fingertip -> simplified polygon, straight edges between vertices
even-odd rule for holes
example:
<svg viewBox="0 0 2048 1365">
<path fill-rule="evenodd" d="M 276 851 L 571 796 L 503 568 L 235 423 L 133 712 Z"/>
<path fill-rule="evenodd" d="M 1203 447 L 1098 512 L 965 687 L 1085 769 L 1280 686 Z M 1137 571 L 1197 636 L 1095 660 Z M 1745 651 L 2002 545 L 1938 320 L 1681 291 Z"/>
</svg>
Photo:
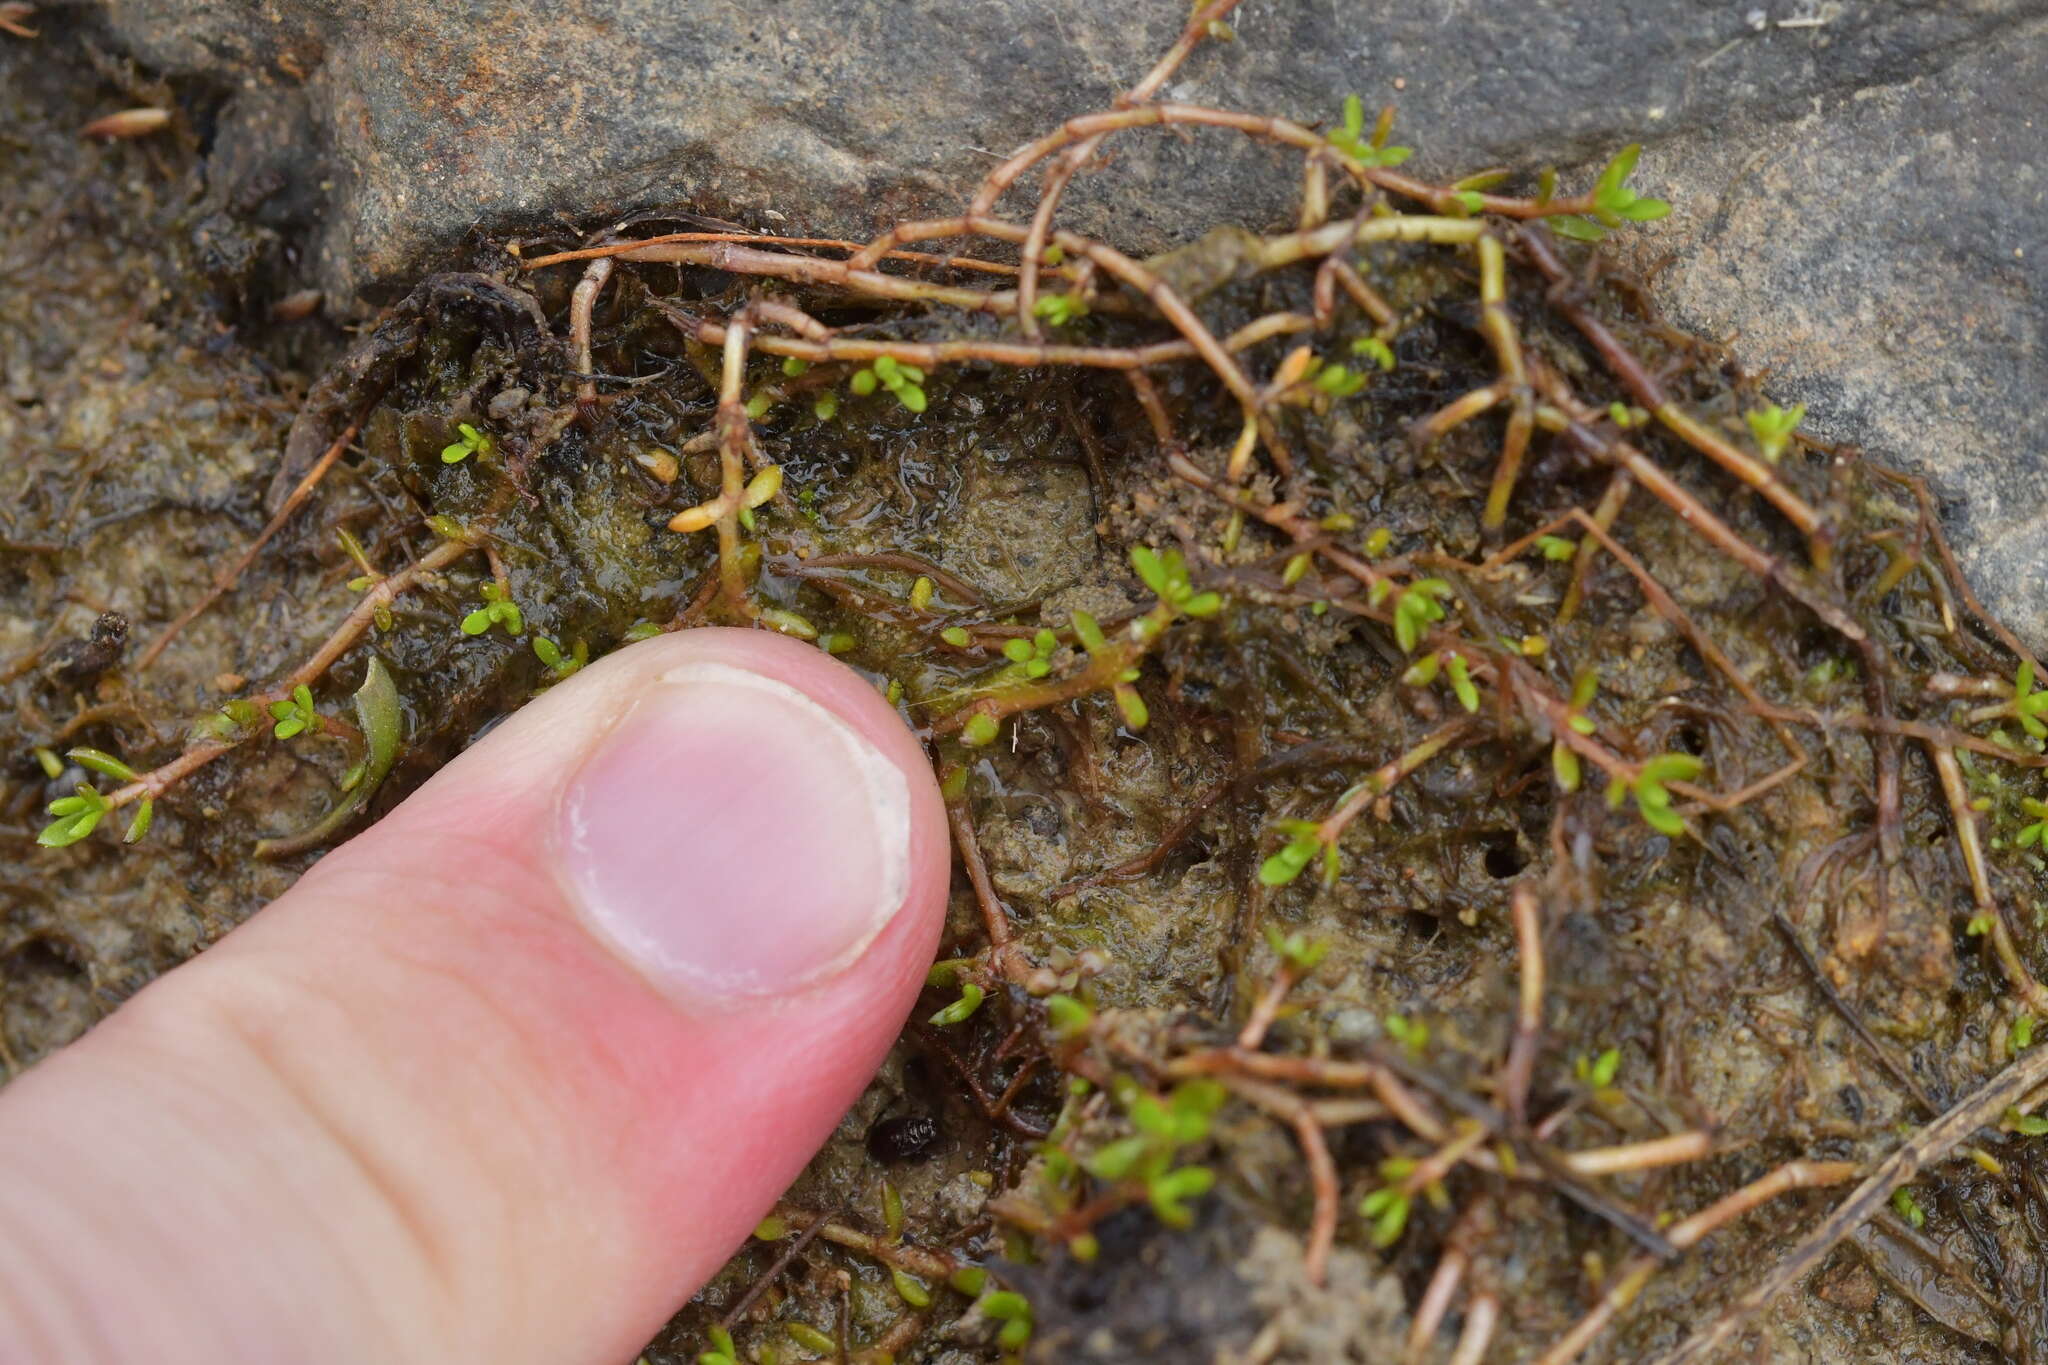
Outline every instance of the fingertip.
<svg viewBox="0 0 2048 1365">
<path fill-rule="evenodd" d="M 496 727 L 373 827 L 323 859 L 279 902 L 137 1000 L 150 1037 L 152 1085 L 134 1086 L 137 1028 L 101 1030 L 58 1057 L 29 1093 L 54 1125 L 82 1106 L 116 1116 L 67 1150 L 35 1153 L 36 1180 L 85 1206 L 113 1189 L 158 1189 L 162 1238 L 77 1252 L 79 1300 L 112 1313 L 142 1285 L 163 1314 L 259 1315 L 250 1339 L 274 1339 L 302 1359 L 386 1358 L 394 1333 L 432 1344 L 435 1358 L 556 1359 L 635 1347 L 739 1245 L 858 1097 L 913 1006 L 942 927 L 950 872 L 943 803 L 921 745 L 871 682 L 813 647 L 762 632 L 699 629 L 632 645 L 584 669 Z M 377 1324 L 374 1344 L 310 1354 L 300 1338 L 312 1315 L 283 1289 L 260 1306 L 213 1301 L 238 1275 L 366 1301 L 320 1314 L 321 1322 Z M 178 1263 L 179 1205 L 234 1211 L 203 1267 Z M 252 1096 L 230 1119 L 207 1107 L 166 1122 L 163 1094 Z M 139 1146 L 154 1167 L 109 1185 L 94 1172 L 139 1160 L 121 1134 L 163 1134 Z M 257 1167 L 197 1156 L 254 1146 L 272 1155 Z"/>
</svg>

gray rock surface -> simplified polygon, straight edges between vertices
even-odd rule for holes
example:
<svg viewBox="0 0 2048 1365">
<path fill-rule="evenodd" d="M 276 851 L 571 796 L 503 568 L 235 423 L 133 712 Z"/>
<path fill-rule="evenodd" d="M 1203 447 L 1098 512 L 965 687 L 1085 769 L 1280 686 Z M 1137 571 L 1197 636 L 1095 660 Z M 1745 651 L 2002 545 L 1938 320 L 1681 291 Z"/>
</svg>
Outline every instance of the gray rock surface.
<svg viewBox="0 0 2048 1365">
<path fill-rule="evenodd" d="M 1739 335 L 1736 351 L 1814 407 L 1814 428 L 1934 476 L 1967 568 L 1991 603 L 2035 642 L 2048 643 L 2048 607 L 2030 588 L 2048 553 L 2041 470 L 2048 437 L 2037 399 L 2047 380 L 2048 0 L 1530 0 L 1520 3 L 1247 0 L 1235 18 L 1241 41 L 1202 48 L 1168 89 L 1173 97 L 1310 119 L 1331 117 L 1346 92 L 1400 103 L 1405 137 L 1428 172 L 1590 161 L 1633 137 L 1650 143 L 1640 182 L 1679 205 L 1652 238 L 1676 260 L 1659 278 L 1667 302 L 1698 327 Z M 1166 49 L 1187 11 L 1178 0 L 577 0 L 541 6 L 420 0 L 106 0 L 105 24 L 143 63 L 223 91 L 213 147 L 226 203 L 241 183 L 284 172 L 283 209 L 316 223 L 313 274 L 339 293 L 404 280 L 474 229 L 501 233 L 561 213 L 586 223 L 655 203 L 789 229 L 858 235 L 901 216 L 949 210 L 992 160 L 1073 113 L 1102 107 Z M 1290 163 L 1231 136 L 1126 135 L 1107 178 L 1145 191 L 1114 206 L 1084 184 L 1072 198 L 1071 222 L 1142 251 L 1187 238 L 1218 219 L 1274 211 L 1292 191 Z"/>
</svg>

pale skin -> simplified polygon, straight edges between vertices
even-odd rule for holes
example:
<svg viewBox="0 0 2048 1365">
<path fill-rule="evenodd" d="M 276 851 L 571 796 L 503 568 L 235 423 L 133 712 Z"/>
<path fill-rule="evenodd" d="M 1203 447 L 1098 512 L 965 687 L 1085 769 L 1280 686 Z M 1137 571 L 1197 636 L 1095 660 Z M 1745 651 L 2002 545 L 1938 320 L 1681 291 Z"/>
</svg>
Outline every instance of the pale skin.
<svg viewBox="0 0 2048 1365">
<path fill-rule="evenodd" d="M 911 1007 L 936 944 L 948 879 L 944 813 L 923 751 L 870 685 L 817 650 L 761 632 L 703 630 L 641 643 L 589 667 L 507 721 L 382 820 L 318 862 L 290 893 L 0 1094 L 0 1360 L 83 1362 L 622 1362 L 741 1242 L 859 1094 Z M 590 914 L 589 895 L 634 898 L 640 877 L 649 898 L 605 913 L 651 920 L 683 967 L 636 961 Z M 743 987 L 706 987 L 695 969 L 731 967 L 719 924 L 733 916 L 770 928 Z M 567 790 L 603 839 L 636 840 L 593 881 L 573 860 L 597 855 L 561 837 Z M 729 753 L 712 713 L 730 713 L 748 744 Z M 652 819 L 667 838 L 638 837 Z"/>
</svg>

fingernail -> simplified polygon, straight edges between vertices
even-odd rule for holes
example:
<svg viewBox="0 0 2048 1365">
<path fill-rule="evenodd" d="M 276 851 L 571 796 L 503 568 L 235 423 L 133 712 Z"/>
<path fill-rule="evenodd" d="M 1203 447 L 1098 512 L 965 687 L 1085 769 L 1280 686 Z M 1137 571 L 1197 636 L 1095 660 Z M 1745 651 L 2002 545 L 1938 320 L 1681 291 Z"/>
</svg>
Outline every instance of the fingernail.
<svg viewBox="0 0 2048 1365">
<path fill-rule="evenodd" d="M 591 930 L 665 993 L 687 997 L 764 995 L 819 981 L 852 963 L 906 901 L 910 860 L 910 792 L 905 776 L 879 749 L 830 711 L 787 684 L 731 666 L 698 663 L 674 671 L 625 713 L 572 779 L 562 800 L 559 850 L 564 878 Z"/>
</svg>

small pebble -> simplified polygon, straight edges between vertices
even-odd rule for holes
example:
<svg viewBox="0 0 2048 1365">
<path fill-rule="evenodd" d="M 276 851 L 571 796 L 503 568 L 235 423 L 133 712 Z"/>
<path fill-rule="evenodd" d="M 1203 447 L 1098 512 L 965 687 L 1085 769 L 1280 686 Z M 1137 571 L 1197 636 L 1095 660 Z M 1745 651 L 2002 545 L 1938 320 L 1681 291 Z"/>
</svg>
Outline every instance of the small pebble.
<svg viewBox="0 0 2048 1365">
<path fill-rule="evenodd" d="M 489 418 L 497 422 L 504 422 L 516 415 L 526 406 L 531 395 L 527 389 L 514 387 L 503 390 L 490 399 L 486 409 Z"/>
</svg>

